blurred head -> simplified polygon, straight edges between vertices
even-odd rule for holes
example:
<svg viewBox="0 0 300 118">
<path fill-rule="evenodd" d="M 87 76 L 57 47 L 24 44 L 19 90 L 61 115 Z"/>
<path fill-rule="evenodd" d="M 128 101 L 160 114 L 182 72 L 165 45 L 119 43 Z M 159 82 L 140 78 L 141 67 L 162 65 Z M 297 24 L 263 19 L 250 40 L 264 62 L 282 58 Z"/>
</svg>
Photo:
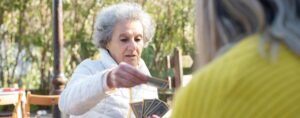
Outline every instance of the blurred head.
<svg viewBox="0 0 300 118">
<path fill-rule="evenodd" d="M 300 56 L 300 29 L 299 14 L 300 0 L 198 0 L 197 7 L 197 25 L 196 27 L 198 31 L 197 36 L 198 40 L 196 40 L 199 48 L 200 61 L 200 65 L 203 65 L 213 59 L 216 53 L 220 48 L 237 42 L 246 37 L 255 33 L 259 33 L 263 35 L 262 41 L 265 44 L 270 44 L 272 48 L 280 42 L 285 44 L 293 51 Z"/>
<path fill-rule="evenodd" d="M 99 48 L 103 48 L 108 50 L 111 55 L 117 63 L 125 62 L 134 66 L 137 66 L 141 56 L 142 50 L 152 39 L 154 35 L 155 29 L 155 24 L 149 14 L 142 10 L 142 8 L 140 5 L 133 3 L 121 3 L 119 4 L 113 5 L 102 9 L 97 17 L 95 26 L 95 30 L 93 40 L 94 44 Z"/>
</svg>

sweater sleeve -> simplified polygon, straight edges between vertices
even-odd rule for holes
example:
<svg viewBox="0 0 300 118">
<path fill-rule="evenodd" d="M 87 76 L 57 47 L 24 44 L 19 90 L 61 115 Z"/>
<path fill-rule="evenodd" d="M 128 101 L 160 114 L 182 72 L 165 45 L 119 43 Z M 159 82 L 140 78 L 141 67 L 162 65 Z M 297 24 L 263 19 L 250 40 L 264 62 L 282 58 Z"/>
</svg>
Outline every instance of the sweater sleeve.
<svg viewBox="0 0 300 118">
<path fill-rule="evenodd" d="M 96 69 L 100 70 L 97 68 L 92 64 L 90 60 L 86 60 L 79 64 L 78 66 L 73 74 L 71 79 L 67 85 L 67 86 L 61 94 L 59 102 L 59 107 L 62 112 L 69 114 L 75 115 L 79 115 L 83 114 L 98 104 L 102 99 L 106 97 L 105 93 L 109 91 L 106 80 L 107 80 L 107 76 L 108 72 L 112 69 L 107 69 L 101 68 L 100 71 L 95 71 Z"/>
</svg>

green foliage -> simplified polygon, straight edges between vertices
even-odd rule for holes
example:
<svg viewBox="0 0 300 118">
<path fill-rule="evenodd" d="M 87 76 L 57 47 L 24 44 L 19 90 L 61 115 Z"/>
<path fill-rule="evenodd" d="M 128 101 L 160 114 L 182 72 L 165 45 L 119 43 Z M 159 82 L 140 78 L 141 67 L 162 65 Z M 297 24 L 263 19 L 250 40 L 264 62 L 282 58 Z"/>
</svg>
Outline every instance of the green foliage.
<svg viewBox="0 0 300 118">
<path fill-rule="evenodd" d="M 49 90 L 53 71 L 53 49 L 52 16 L 52 0 L 1 0 L 0 3 L 0 74 L 1 87 L 7 87 L 13 85 L 13 83 L 18 83 L 25 88 L 32 89 L 44 89 Z M 174 48 L 178 47 L 182 49 L 184 54 L 192 55 L 194 51 L 193 39 L 194 35 L 194 9 L 192 0 L 155 0 L 151 1 L 141 0 L 129 0 L 140 3 L 153 17 L 157 24 L 156 34 L 153 40 L 148 47 L 144 49 L 142 56 L 151 71 L 152 75 L 163 78 L 169 74 L 173 74 L 166 69 L 164 58 L 171 54 Z M 98 51 L 91 42 L 92 38 L 93 28 L 95 18 L 98 12 L 102 7 L 127 0 L 63 0 L 63 17 L 64 39 L 65 43 L 64 48 L 64 72 L 67 78 L 70 78 L 73 71 L 80 62 L 87 58 L 94 58 L 98 55 Z"/>
<path fill-rule="evenodd" d="M 183 54 L 192 55 L 194 52 L 193 38 L 194 32 L 194 17 L 193 0 L 183 0 L 173 1 L 169 0 L 167 1 L 158 1 L 148 2 L 144 5 L 148 12 L 150 12 L 155 19 L 157 24 L 156 34 L 152 42 L 147 49 L 145 49 L 143 56 L 153 75 L 164 78 L 166 77 L 170 70 L 166 70 L 166 64 L 165 57 L 173 52 L 174 48 L 178 47 L 183 50 Z"/>
</svg>

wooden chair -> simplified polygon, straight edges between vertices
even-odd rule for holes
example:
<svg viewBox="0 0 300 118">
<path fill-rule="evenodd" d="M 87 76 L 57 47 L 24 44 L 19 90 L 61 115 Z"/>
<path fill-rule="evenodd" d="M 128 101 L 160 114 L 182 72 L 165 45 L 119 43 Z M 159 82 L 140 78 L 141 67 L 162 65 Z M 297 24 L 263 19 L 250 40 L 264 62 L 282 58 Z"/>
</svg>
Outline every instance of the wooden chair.
<svg viewBox="0 0 300 118">
<path fill-rule="evenodd" d="M 18 113 L 22 111 L 19 109 L 23 108 L 21 106 L 21 102 L 22 94 L 20 91 L 18 95 L 17 93 L 15 94 L 10 94 L 0 95 L 0 105 L 14 105 L 14 109 L 11 115 L 12 118 L 18 118 L 18 115 L 22 113 Z M 5 117 L 7 117 L 6 115 Z"/>
<path fill-rule="evenodd" d="M 41 95 L 31 94 L 31 92 L 27 92 L 27 101 L 25 105 L 25 110 L 24 115 L 25 117 L 23 118 L 29 118 L 30 116 L 30 106 L 31 104 L 35 105 L 44 106 L 49 106 L 56 105 L 58 104 L 59 96 L 60 95 Z"/>
<path fill-rule="evenodd" d="M 182 55 L 182 51 L 178 48 L 175 48 L 172 56 L 167 56 L 166 60 L 167 62 L 167 68 L 173 70 L 174 76 L 175 77 L 170 77 L 170 76 L 167 78 L 172 78 L 167 80 L 172 81 L 171 83 L 171 88 L 175 88 L 176 89 L 181 87 L 188 83 L 192 76 L 193 75 L 184 75 L 183 70 L 185 68 L 191 68 L 193 61 L 189 55 Z M 172 84 L 173 81 L 174 84 Z"/>
<path fill-rule="evenodd" d="M 182 51 L 178 48 L 175 48 L 172 54 L 169 55 L 165 58 L 167 70 L 168 70 L 168 74 L 167 79 L 169 83 L 169 88 L 165 90 L 159 90 L 159 94 L 164 96 L 166 102 L 171 106 L 172 100 L 176 90 L 185 85 L 191 80 L 192 76 L 193 75 L 186 75 L 184 74 L 183 69 L 187 68 L 191 68 L 193 61 L 190 55 L 182 55 Z"/>
</svg>

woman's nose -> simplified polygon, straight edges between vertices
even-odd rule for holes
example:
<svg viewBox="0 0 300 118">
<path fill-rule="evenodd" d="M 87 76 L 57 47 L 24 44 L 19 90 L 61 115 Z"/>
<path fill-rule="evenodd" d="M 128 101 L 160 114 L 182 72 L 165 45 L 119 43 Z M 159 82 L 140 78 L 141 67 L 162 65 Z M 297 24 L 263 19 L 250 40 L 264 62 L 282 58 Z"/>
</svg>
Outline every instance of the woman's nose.
<svg viewBox="0 0 300 118">
<path fill-rule="evenodd" d="M 137 42 L 133 41 L 128 42 L 129 44 L 128 45 L 128 49 L 135 50 L 137 47 Z"/>
</svg>

